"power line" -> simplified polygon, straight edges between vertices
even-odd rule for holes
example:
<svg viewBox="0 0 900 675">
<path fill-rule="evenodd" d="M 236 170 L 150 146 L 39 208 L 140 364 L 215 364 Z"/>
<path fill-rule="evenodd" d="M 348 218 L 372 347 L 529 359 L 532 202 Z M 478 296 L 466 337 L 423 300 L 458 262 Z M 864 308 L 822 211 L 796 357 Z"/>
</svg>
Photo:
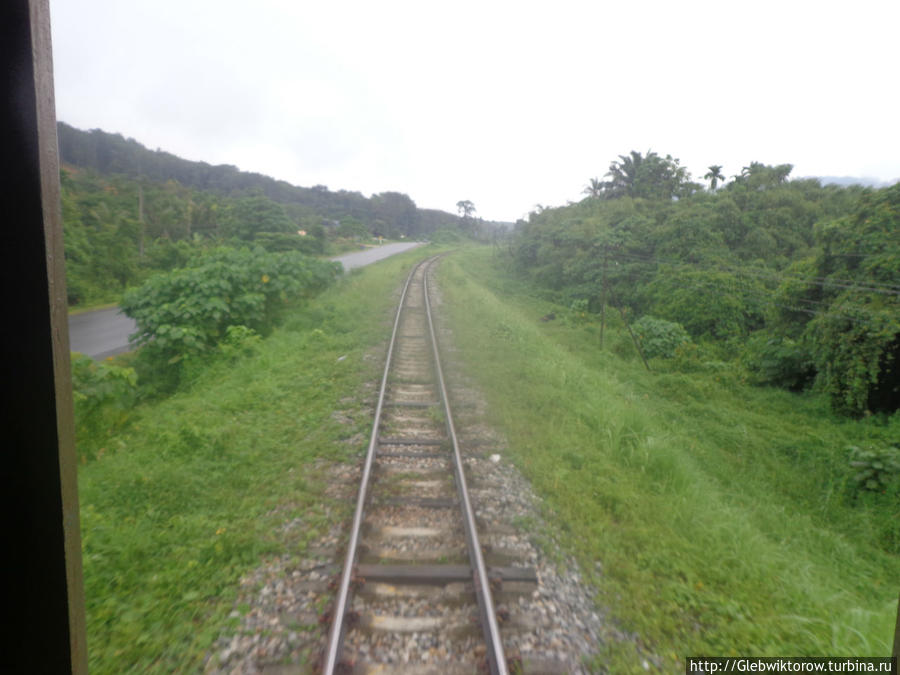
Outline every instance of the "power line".
<svg viewBox="0 0 900 675">
<path fill-rule="evenodd" d="M 706 264 L 678 261 L 655 257 L 617 251 L 617 255 L 645 262 L 683 267 L 696 267 L 704 269 L 713 269 L 753 275 L 778 281 L 796 281 L 825 288 L 841 288 L 874 292 L 889 295 L 900 296 L 900 285 L 890 284 L 872 284 L 862 285 L 855 281 L 825 277 L 804 277 L 793 275 L 780 274 L 774 271 L 747 267 L 738 267 L 716 263 Z"/>
<path fill-rule="evenodd" d="M 804 313 L 813 317 L 828 317 L 841 318 L 856 324 L 865 325 L 873 329 L 880 328 L 870 321 L 859 316 L 835 309 L 835 303 L 802 298 L 795 298 L 796 302 L 804 303 L 810 307 L 800 307 L 782 302 L 762 293 L 759 289 L 750 287 L 744 284 L 737 291 L 746 298 L 757 301 L 762 305 L 768 305 L 796 312 Z M 732 291 L 710 279 L 701 279 L 692 281 L 683 282 L 684 286 L 695 289 L 720 293 Z M 637 270 L 632 268 L 629 272 L 647 278 L 656 277 L 661 272 L 647 269 Z M 854 308 L 856 312 L 873 316 L 877 316 L 878 312 L 869 306 L 858 306 Z M 636 259 L 659 263 L 660 259 L 624 254 Z M 732 268 L 738 275 L 738 282 L 740 285 L 740 274 L 745 271 L 738 268 Z M 671 266 L 689 267 L 689 264 L 677 263 Z"/>
<path fill-rule="evenodd" d="M 814 317 L 835 317 L 844 319 L 853 323 L 867 326 L 875 331 L 880 328 L 869 320 L 833 309 L 833 304 L 827 306 L 820 302 L 824 311 L 820 311 L 781 303 L 754 290 L 744 289 L 745 296 L 760 302 L 792 311 L 804 313 Z M 720 291 L 727 290 L 710 280 L 700 280 L 695 282 L 688 282 L 687 286 L 694 289 Z M 869 308 L 857 306 L 856 311 L 867 313 L 873 316 L 877 314 Z"/>
</svg>

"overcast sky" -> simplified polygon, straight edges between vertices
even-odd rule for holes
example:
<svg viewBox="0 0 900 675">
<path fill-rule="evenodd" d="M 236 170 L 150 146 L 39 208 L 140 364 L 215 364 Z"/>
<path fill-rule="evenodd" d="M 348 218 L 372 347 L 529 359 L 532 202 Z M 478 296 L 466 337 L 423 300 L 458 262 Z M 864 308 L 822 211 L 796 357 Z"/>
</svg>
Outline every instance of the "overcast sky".
<svg viewBox="0 0 900 675">
<path fill-rule="evenodd" d="M 192 160 L 231 164 L 305 186 L 318 184 L 370 194 L 390 190 L 405 192 L 420 206 L 456 212 L 456 201 L 469 199 L 484 219 L 516 220 L 536 207 L 579 200 L 590 177 L 602 177 L 616 156 L 634 150 L 673 154 L 699 179 L 711 164 L 721 164 L 729 177 L 752 161 L 795 164 L 794 175 L 855 175 L 887 180 L 900 178 L 900 4 L 897 0 L 711 2 L 691 0 L 592 2 L 545 0 L 540 2 L 344 0 L 50 0 L 58 119 L 82 129 L 101 128 Z"/>
</svg>

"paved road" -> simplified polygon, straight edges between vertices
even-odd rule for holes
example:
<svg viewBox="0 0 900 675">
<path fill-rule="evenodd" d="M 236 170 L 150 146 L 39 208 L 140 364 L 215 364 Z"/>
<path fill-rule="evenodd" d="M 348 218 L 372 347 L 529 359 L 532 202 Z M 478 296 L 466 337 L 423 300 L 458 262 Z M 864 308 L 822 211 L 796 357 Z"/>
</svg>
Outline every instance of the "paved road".
<svg viewBox="0 0 900 675">
<path fill-rule="evenodd" d="M 121 313 L 118 307 L 108 309 L 97 310 L 69 316 L 69 338 L 71 351 L 82 353 L 99 360 L 129 350 L 128 337 L 137 330 L 134 320 Z"/>
<path fill-rule="evenodd" d="M 418 242 L 405 242 L 403 243 L 393 243 L 371 248 L 361 251 L 346 254 L 333 258 L 334 261 L 341 262 L 346 271 L 373 263 L 396 254 L 423 245 Z"/>
<path fill-rule="evenodd" d="M 110 308 L 69 316 L 69 328 L 70 350 L 83 353 L 96 359 L 101 359 L 129 350 L 128 337 L 137 330 L 134 320 L 122 314 L 118 308 Z M 345 271 L 364 266 L 421 245 L 416 242 L 387 244 L 331 258 L 344 266 Z"/>
</svg>

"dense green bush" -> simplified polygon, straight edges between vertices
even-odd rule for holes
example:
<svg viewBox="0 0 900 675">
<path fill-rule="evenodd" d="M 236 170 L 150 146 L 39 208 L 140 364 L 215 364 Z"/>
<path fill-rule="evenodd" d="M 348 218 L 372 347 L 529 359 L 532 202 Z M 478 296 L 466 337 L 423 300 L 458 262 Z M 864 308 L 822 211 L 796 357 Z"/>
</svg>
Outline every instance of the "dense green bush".
<svg viewBox="0 0 900 675">
<path fill-rule="evenodd" d="M 135 400 L 137 377 L 134 369 L 96 361 L 81 353 L 71 353 L 72 381 L 77 445 L 79 455 L 84 461 L 94 456 L 103 442 L 127 421 L 128 411 Z"/>
<path fill-rule="evenodd" d="M 896 447 L 880 448 L 871 447 L 861 448 L 853 445 L 850 449 L 850 465 L 854 470 L 853 482 L 858 490 L 878 492 L 886 490 L 900 478 L 900 452 Z"/>
<path fill-rule="evenodd" d="M 794 391 L 802 391 L 811 385 L 816 375 L 816 369 L 813 357 L 808 347 L 803 341 L 759 332 L 750 338 L 742 355 L 742 361 L 747 369 L 754 374 L 757 383 L 774 385 Z"/>
<path fill-rule="evenodd" d="M 896 410 L 900 395 L 900 252 L 900 189 L 899 185 L 862 194 L 851 213 L 843 217 L 818 223 L 815 228 L 816 251 L 795 264 L 778 289 L 775 321 L 783 330 L 795 335 L 802 334 L 811 348 L 819 375 L 819 385 L 829 394 L 833 409 L 855 416 Z"/>
<path fill-rule="evenodd" d="M 875 539 L 884 550 L 893 554 L 900 554 L 900 518 L 895 517 L 900 505 L 900 450 L 893 446 L 886 446 L 876 443 L 869 443 L 863 446 L 852 446 L 848 448 L 850 453 L 848 486 L 850 490 L 851 500 L 857 507 L 873 510 L 873 517 L 868 524 L 872 531 Z M 887 508 L 887 514 L 878 516 L 874 515 L 878 510 Z"/>
<path fill-rule="evenodd" d="M 321 291 L 334 279 L 339 270 L 335 263 L 313 259 L 296 252 L 269 253 L 260 248 L 245 249 L 217 249 L 196 260 L 188 267 L 152 277 L 139 288 L 127 293 L 122 304 L 123 311 L 137 322 L 136 342 L 143 347 L 140 357 L 141 371 L 158 379 L 160 388 L 169 389 L 176 385 L 180 375 L 180 368 L 166 370 L 184 360 L 209 354 L 228 333 L 229 327 L 242 326 L 264 335 L 270 331 L 286 308 Z"/>
<path fill-rule="evenodd" d="M 762 325 L 764 313 L 764 300 L 765 290 L 758 281 L 741 277 L 729 271 L 696 269 L 685 265 L 666 269 L 643 288 L 642 296 L 650 312 L 656 316 L 681 323 L 692 336 L 725 339 L 743 336 Z"/>
<path fill-rule="evenodd" d="M 296 233 L 270 232 L 265 232 L 256 235 L 254 242 L 270 252 L 276 252 L 297 251 L 311 255 L 322 253 L 325 245 L 324 237 L 308 236 L 302 236 Z"/>
<path fill-rule="evenodd" d="M 165 238 L 160 238 L 150 243 L 146 248 L 146 256 L 142 262 L 142 266 L 150 270 L 167 271 L 187 265 L 190 259 L 201 253 L 201 249 L 196 243 L 183 240 L 175 241 Z"/>
<path fill-rule="evenodd" d="M 242 356 L 246 356 L 256 352 L 262 340 L 261 336 L 254 330 L 242 325 L 231 325 L 226 330 L 226 334 L 218 346 L 218 350 L 223 357 L 229 360 L 234 360 Z"/>
<path fill-rule="evenodd" d="M 646 358 L 674 358 L 679 347 L 691 341 L 690 337 L 684 327 L 677 323 L 648 315 L 642 317 L 631 326 L 639 340 L 643 351 Z"/>
<path fill-rule="evenodd" d="M 837 410 L 853 415 L 895 410 L 900 392 L 900 321 L 898 317 L 898 302 L 889 307 L 885 302 L 855 304 L 838 301 L 827 312 L 810 322 L 807 331 L 813 342 L 823 388 L 830 395 L 833 407 Z"/>
</svg>

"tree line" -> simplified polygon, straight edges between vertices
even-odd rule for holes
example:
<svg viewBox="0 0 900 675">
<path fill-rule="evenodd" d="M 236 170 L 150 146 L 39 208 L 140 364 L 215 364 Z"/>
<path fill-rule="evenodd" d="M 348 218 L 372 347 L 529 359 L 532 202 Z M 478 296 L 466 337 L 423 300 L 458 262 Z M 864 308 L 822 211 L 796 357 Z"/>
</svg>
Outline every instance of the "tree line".
<svg viewBox="0 0 900 675">
<path fill-rule="evenodd" d="M 514 268 L 561 299 L 597 313 L 606 302 L 626 310 L 633 318 L 648 317 L 642 324 L 663 332 L 665 321 L 683 327 L 698 358 L 729 360 L 747 369 L 757 381 L 799 390 L 815 387 L 829 394 L 834 410 L 853 415 L 894 412 L 900 401 L 900 184 L 881 189 L 823 185 L 816 179 L 790 179 L 792 166 L 750 163 L 728 182 L 717 164 L 709 167 L 707 187 L 695 181 L 675 157 L 632 151 L 612 162 L 604 180 L 592 178 L 580 203 L 538 211 L 518 223 L 510 247 Z"/>
<path fill-rule="evenodd" d="M 327 253 L 338 240 L 357 240 L 375 237 L 426 237 L 445 227 L 458 227 L 469 222 L 453 214 L 420 208 L 405 194 L 387 191 L 367 198 L 356 192 L 333 192 L 322 186 L 302 188 L 258 174 L 242 172 L 231 166 L 217 166 L 184 160 L 165 152 L 149 150 L 132 139 L 98 130 L 84 132 L 59 122 L 62 203 L 69 305 L 118 302 L 124 289 L 140 283 L 154 273 L 183 267 L 192 257 L 206 249 L 225 244 L 258 247 L 270 252 L 297 251 L 311 255 Z"/>
<path fill-rule="evenodd" d="M 410 197 L 402 193 L 390 191 L 366 197 L 359 192 L 343 190 L 334 191 L 323 185 L 301 187 L 257 173 L 240 171 L 237 167 L 185 160 L 162 150 L 150 150 L 133 139 L 95 129 L 84 132 L 59 121 L 58 126 L 59 149 L 62 162 L 104 174 L 114 174 L 161 183 L 172 181 L 183 187 L 222 196 L 258 194 L 285 206 L 293 205 L 329 221 L 358 223 L 373 234 L 390 237 L 403 236 L 421 236 L 448 224 L 457 224 L 458 218 L 453 214 L 431 209 L 418 209 Z"/>
</svg>

